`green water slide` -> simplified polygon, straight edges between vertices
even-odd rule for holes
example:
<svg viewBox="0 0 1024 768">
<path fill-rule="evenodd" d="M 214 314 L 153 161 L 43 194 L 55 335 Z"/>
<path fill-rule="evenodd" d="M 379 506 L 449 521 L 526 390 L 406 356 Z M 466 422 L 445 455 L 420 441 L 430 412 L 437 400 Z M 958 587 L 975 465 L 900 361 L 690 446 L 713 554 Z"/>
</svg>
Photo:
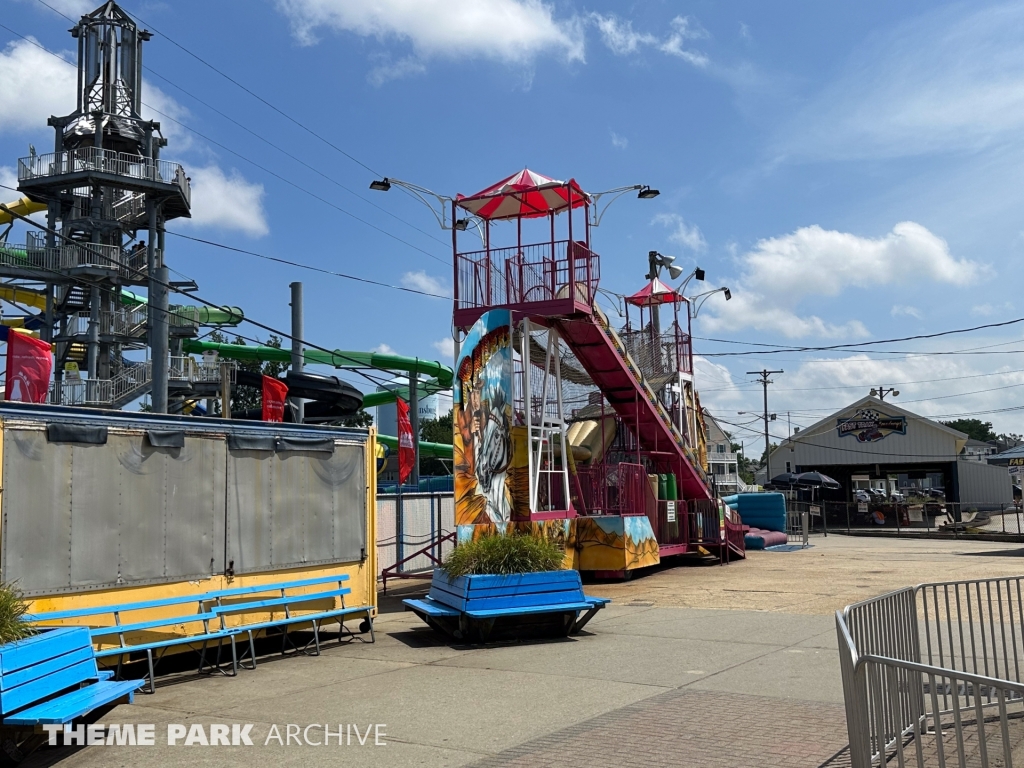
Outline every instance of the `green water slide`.
<svg viewBox="0 0 1024 768">
<path fill-rule="evenodd" d="M 237 326 L 244 321 L 244 314 L 241 308 L 228 306 L 214 308 L 205 306 L 172 305 L 170 311 L 174 314 L 189 318 L 200 324 L 207 325 Z M 146 297 L 121 289 L 120 299 L 122 304 L 148 304 Z"/>
<path fill-rule="evenodd" d="M 432 457 L 444 459 L 453 459 L 453 446 L 450 444 L 428 442 L 420 441 L 419 448 L 421 458 L 428 457 Z M 387 446 L 392 451 L 398 451 L 398 438 L 393 436 L 378 434 L 377 441 Z"/>
<path fill-rule="evenodd" d="M 452 388 L 453 372 L 451 368 L 435 361 L 389 354 L 337 350 L 333 352 L 311 349 L 305 349 L 303 354 L 305 363 L 331 366 L 335 368 L 366 368 L 424 374 L 433 378 L 421 383 L 420 389 L 423 396 Z M 215 351 L 224 358 L 247 362 L 275 362 L 290 363 L 291 353 L 289 349 L 257 345 L 240 345 L 187 339 L 183 343 L 183 352 L 199 354 L 208 351 Z M 364 394 L 363 407 L 368 408 L 394 402 L 397 397 L 408 398 L 408 386 L 389 391 Z"/>
</svg>

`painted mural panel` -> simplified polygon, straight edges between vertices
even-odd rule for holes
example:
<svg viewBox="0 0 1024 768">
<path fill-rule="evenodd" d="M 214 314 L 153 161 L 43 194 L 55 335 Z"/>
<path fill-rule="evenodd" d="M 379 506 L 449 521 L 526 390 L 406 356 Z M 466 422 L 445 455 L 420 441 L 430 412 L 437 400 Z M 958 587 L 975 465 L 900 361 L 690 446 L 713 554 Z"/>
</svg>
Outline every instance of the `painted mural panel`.
<svg viewBox="0 0 1024 768">
<path fill-rule="evenodd" d="M 513 519 L 513 505 L 509 479 L 509 470 L 512 459 L 512 376 L 511 313 L 507 310 L 493 310 L 484 314 L 474 325 L 465 339 L 460 356 L 456 363 L 456 377 L 453 395 L 455 482 L 455 520 L 458 525 L 505 523 Z"/>
<path fill-rule="evenodd" d="M 659 547 L 649 519 L 644 515 L 631 516 L 584 517 L 576 519 L 576 546 L 579 551 L 579 570 L 627 570 L 654 565 L 660 562 Z"/>
</svg>

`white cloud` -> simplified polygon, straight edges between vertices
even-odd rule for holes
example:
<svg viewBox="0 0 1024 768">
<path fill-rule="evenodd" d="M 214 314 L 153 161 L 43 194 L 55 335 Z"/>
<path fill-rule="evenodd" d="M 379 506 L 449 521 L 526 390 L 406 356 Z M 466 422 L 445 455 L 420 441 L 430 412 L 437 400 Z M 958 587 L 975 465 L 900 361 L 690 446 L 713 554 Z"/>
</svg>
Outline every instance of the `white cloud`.
<svg viewBox="0 0 1024 768">
<path fill-rule="evenodd" d="M 389 345 L 385 343 L 380 343 L 370 351 L 377 354 L 382 354 L 395 355 L 397 354 L 396 350 Z"/>
<path fill-rule="evenodd" d="M 47 0 L 47 4 L 51 6 L 56 11 L 75 18 L 90 12 L 96 8 L 98 4 L 96 0 Z"/>
<path fill-rule="evenodd" d="M 18 180 L 16 171 L 13 167 L 5 166 L 0 166 L 0 186 L 17 188 L 18 184 Z M 0 194 L 5 196 L 4 200 L 8 199 L 6 195 L 15 194 L 8 189 L 4 189 Z"/>
<path fill-rule="evenodd" d="M 994 306 L 991 302 L 973 306 L 970 311 L 972 315 L 982 317 L 989 317 L 1000 312 L 1008 312 L 1013 310 L 1013 304 L 1009 302 Z"/>
<path fill-rule="evenodd" d="M 668 236 L 669 240 L 693 251 L 697 252 L 706 250 L 707 244 L 701 231 L 697 225 L 688 224 L 680 215 L 672 213 L 662 213 L 656 215 L 652 220 L 651 224 L 659 224 L 673 229 Z"/>
<path fill-rule="evenodd" d="M 506 64 L 525 65 L 544 53 L 558 55 L 569 61 L 582 61 L 584 57 L 584 38 L 581 24 L 574 18 L 556 18 L 551 6 L 539 0 L 477 0 L 472 3 L 453 3 L 448 0 L 377 0 L 373 2 L 352 2 L 348 0 L 277 0 L 277 6 L 288 19 L 295 35 L 305 45 L 316 43 L 318 30 L 325 29 L 375 38 L 380 42 L 397 41 L 411 45 L 413 56 L 375 69 L 370 81 L 381 83 L 391 78 L 421 72 L 425 62 L 431 59 L 487 59 Z"/>
<path fill-rule="evenodd" d="M 911 156 L 940 152 L 970 152 L 1005 141 L 1017 141 L 1024 126 L 1024 39 L 1018 33 L 1024 23 L 1024 5 L 1017 3 L 986 7 L 955 4 L 915 18 L 880 35 L 873 35 L 848 63 L 841 75 L 782 127 L 777 149 L 783 155 L 813 159 L 848 159 Z"/>
<path fill-rule="evenodd" d="M 701 52 L 690 50 L 684 47 L 686 41 L 706 37 L 707 33 L 700 26 L 695 24 L 689 17 L 676 16 L 671 23 L 672 31 L 668 37 L 659 47 L 662 52 L 681 58 L 698 67 L 706 67 L 709 62 L 708 57 Z"/>
<path fill-rule="evenodd" d="M 973 261 L 953 258 L 946 242 L 916 222 L 901 222 L 882 238 L 866 238 L 847 233 L 825 230 L 816 225 L 799 229 L 791 234 L 759 241 L 754 248 L 738 258 L 741 270 L 738 280 L 732 287 L 733 300 L 710 305 L 699 321 L 707 331 L 733 331 L 746 328 L 777 332 L 791 338 L 814 336 L 829 338 L 862 337 L 869 335 L 863 323 L 853 320 L 843 323 L 829 323 L 816 316 L 800 316 L 796 310 L 805 299 L 837 296 L 849 288 L 873 288 L 908 281 L 919 283 L 928 281 L 964 287 L 990 272 L 988 266 Z"/>
<path fill-rule="evenodd" d="M 45 121 L 52 115 L 65 115 L 73 111 L 76 103 L 77 77 L 75 68 L 28 41 L 18 40 L 8 44 L 0 53 L 0 125 L 0 133 L 8 132 L 15 133 L 49 131 Z M 72 59 L 74 54 L 65 53 L 65 58 Z"/>
<path fill-rule="evenodd" d="M 612 52 L 618 55 L 624 55 L 634 53 L 642 46 L 653 46 L 658 44 L 658 38 L 651 34 L 637 32 L 633 29 L 631 21 L 621 19 L 615 15 L 604 16 L 595 13 L 590 18 L 598 29 L 604 43 Z"/>
<path fill-rule="evenodd" d="M 624 149 L 628 148 L 629 144 L 628 138 L 621 136 L 612 130 L 611 135 L 611 145 L 619 149 Z"/>
<path fill-rule="evenodd" d="M 618 17 L 614 14 L 604 15 L 592 13 L 589 18 L 597 28 L 605 45 L 616 55 L 632 55 L 646 47 L 652 48 L 667 54 L 681 58 L 698 67 L 706 67 L 710 61 L 704 53 L 686 48 L 687 41 L 708 37 L 708 33 L 689 17 L 677 16 L 670 23 L 670 31 L 663 37 L 648 33 L 637 32 L 633 28 L 631 20 Z"/>
<path fill-rule="evenodd" d="M 743 22 L 740 22 L 739 29 L 739 34 L 741 38 L 747 40 L 751 40 L 752 36 L 749 25 Z"/>
<path fill-rule="evenodd" d="M 266 213 L 263 206 L 264 188 L 262 184 L 247 181 L 238 171 L 233 169 L 227 175 L 219 166 L 212 165 L 204 167 L 194 167 L 189 170 L 192 181 L 192 218 L 181 220 L 182 224 L 239 231 L 251 237 L 260 237 L 269 233 Z"/>
<path fill-rule="evenodd" d="M 368 73 L 367 79 L 375 86 L 380 86 L 389 81 L 413 75 L 425 73 L 426 69 L 425 65 L 420 60 L 410 56 L 393 61 L 388 57 L 382 57 L 379 64 Z"/>
<path fill-rule="evenodd" d="M 913 317 L 917 319 L 921 319 L 922 315 L 920 310 L 913 306 L 896 304 L 892 308 L 890 313 L 892 317 L 906 316 Z"/>
<path fill-rule="evenodd" d="M 401 279 L 401 283 L 404 287 L 442 297 L 451 297 L 451 289 L 440 279 L 431 276 L 422 270 L 412 272 L 406 272 Z"/>
<path fill-rule="evenodd" d="M 447 337 L 432 343 L 433 348 L 442 356 L 442 361 L 451 364 L 454 362 L 455 348 L 454 338 Z"/>
</svg>

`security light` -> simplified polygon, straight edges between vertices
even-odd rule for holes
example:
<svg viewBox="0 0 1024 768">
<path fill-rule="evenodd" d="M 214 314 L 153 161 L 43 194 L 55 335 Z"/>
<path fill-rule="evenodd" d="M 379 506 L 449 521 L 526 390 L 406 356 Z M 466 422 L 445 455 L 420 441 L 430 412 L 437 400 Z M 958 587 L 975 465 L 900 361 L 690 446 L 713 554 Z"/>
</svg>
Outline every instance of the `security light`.
<svg viewBox="0 0 1024 768">
<path fill-rule="evenodd" d="M 650 188 L 649 186 L 644 185 L 639 188 L 638 197 L 640 199 L 651 199 L 656 197 L 660 194 L 659 190 Z"/>
<path fill-rule="evenodd" d="M 456 219 L 454 226 L 454 229 L 458 231 L 465 231 L 467 228 L 470 220 L 467 218 Z"/>
<path fill-rule="evenodd" d="M 370 187 L 371 190 L 388 192 L 391 187 L 390 181 L 386 177 L 380 180 L 375 180 L 371 182 Z"/>
<path fill-rule="evenodd" d="M 684 270 L 683 268 L 676 265 L 669 265 L 668 269 L 669 271 L 670 278 L 674 280 L 679 278 L 683 274 Z"/>
<path fill-rule="evenodd" d="M 731 299 L 731 291 L 727 288 L 724 289 L 724 294 L 725 298 L 727 301 Z"/>
<path fill-rule="evenodd" d="M 705 277 L 705 272 L 701 267 L 697 267 L 694 272 L 694 276 L 696 280 L 700 281 L 704 281 Z"/>
<path fill-rule="evenodd" d="M 877 389 L 873 388 L 872 388 L 869 393 L 871 397 L 876 397 L 878 393 Z"/>
</svg>

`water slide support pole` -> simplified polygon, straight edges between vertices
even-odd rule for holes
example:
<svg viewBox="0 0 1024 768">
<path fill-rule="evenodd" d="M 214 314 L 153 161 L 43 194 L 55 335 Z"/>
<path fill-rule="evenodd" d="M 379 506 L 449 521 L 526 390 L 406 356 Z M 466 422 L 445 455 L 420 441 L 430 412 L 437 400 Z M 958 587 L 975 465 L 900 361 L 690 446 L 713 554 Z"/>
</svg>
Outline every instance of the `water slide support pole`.
<svg viewBox="0 0 1024 768">
<path fill-rule="evenodd" d="M 304 337 L 303 320 L 303 282 L 291 282 L 290 286 L 291 294 L 291 333 L 292 337 L 291 348 L 291 370 L 296 373 L 301 373 L 304 365 L 302 343 Z M 296 423 L 304 423 L 304 401 L 300 398 L 292 398 L 296 411 Z"/>
</svg>

